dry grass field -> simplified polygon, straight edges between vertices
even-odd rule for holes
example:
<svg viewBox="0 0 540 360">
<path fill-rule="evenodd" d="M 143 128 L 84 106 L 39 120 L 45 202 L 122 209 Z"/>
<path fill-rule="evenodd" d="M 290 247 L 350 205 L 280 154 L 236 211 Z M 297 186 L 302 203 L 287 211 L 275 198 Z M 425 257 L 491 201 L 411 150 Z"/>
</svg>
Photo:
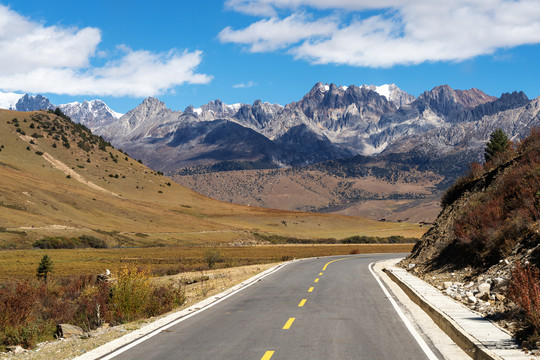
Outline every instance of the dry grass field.
<svg viewBox="0 0 540 360">
<path fill-rule="evenodd" d="M 11 279 L 29 279 L 35 277 L 37 267 L 42 256 L 46 254 L 51 258 L 54 264 L 54 271 L 51 277 L 61 277 L 86 274 L 95 274 L 103 273 L 107 268 L 114 272 L 126 263 L 150 269 L 156 275 L 175 274 L 181 272 L 203 270 L 208 269 L 205 259 L 205 253 L 208 248 L 203 246 L 174 246 L 172 247 L 132 248 L 96 249 L 20 250 L 0 251 L 0 283 Z M 352 244 L 348 245 L 268 245 L 246 246 L 221 246 L 216 248 L 223 257 L 223 261 L 216 264 L 218 268 L 270 263 L 300 258 L 335 255 L 379 253 L 407 253 L 411 251 L 413 244 Z"/>
<path fill-rule="evenodd" d="M 110 247 L 166 246 L 175 245 L 198 245 L 210 243 L 240 243 L 253 241 L 255 233 L 304 238 L 344 238 L 357 235 L 363 235 L 383 237 L 393 235 L 419 237 L 426 231 L 415 224 L 379 222 L 362 218 L 264 209 L 221 202 L 196 193 L 179 185 L 103 142 L 72 122 L 47 112 L 19 112 L 0 110 L 0 236 L 0 248 L 7 249 L 31 248 L 35 241 L 47 236 L 74 237 L 89 234 L 106 241 Z"/>
<path fill-rule="evenodd" d="M 333 255 L 390 252 L 409 252 L 413 244 L 295 245 L 260 245 L 272 241 L 330 241 L 359 236 L 384 237 L 395 235 L 419 238 L 425 230 L 417 225 L 402 223 L 378 222 L 364 218 L 266 209 L 221 202 L 186 189 L 163 175 L 150 169 L 63 116 L 48 112 L 17 112 L 0 110 L 0 279 L 4 321 L 0 329 L 0 346 L 19 344 L 30 347 L 41 341 L 51 339 L 57 323 L 78 319 L 76 324 L 93 328 L 99 325 L 100 316 L 91 309 L 109 309 L 103 313 L 109 323 L 121 323 L 163 313 L 184 302 L 184 283 L 188 304 L 233 283 L 249 273 L 234 275 L 232 268 L 245 265 L 268 264 L 298 258 Z M 37 267 L 44 255 L 48 255 L 54 265 L 46 283 L 36 281 Z M 149 300 L 139 308 L 122 307 L 120 299 L 139 297 Z M 115 284 L 92 282 L 108 268 L 118 280 Z M 220 277 L 211 278 L 207 271 L 211 268 L 222 270 Z M 190 274 L 198 278 L 197 283 L 190 285 L 185 281 Z M 58 247 L 94 246 L 99 248 L 58 248 Z M 165 282 L 163 286 L 149 286 L 150 282 Z M 129 289 L 135 293 L 120 293 L 121 289 Z M 125 282 L 139 286 L 124 286 Z M 50 249 L 37 249 L 39 245 Z"/>
</svg>

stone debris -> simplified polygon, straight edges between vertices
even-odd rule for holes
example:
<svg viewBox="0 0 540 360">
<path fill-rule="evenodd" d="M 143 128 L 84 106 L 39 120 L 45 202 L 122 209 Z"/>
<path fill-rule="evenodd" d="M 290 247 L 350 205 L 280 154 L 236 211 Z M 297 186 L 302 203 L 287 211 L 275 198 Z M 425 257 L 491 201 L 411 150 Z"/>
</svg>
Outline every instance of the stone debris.
<svg viewBox="0 0 540 360">
<path fill-rule="evenodd" d="M 509 303 L 505 295 L 507 290 L 513 261 L 503 260 L 484 273 L 475 275 L 473 269 L 469 267 L 462 269 L 439 273 L 423 273 L 420 268 L 414 266 L 413 272 L 438 289 L 444 294 L 478 312 L 485 317 L 493 315 L 499 318 L 500 314 L 504 312 Z M 408 271 L 412 271 L 411 270 L 410 263 Z"/>
<path fill-rule="evenodd" d="M 478 286 L 478 290 L 481 295 L 482 296 L 487 293 L 489 296 L 489 293 L 491 289 L 491 284 L 487 282 L 486 282 L 479 285 Z"/>
<path fill-rule="evenodd" d="M 19 354 L 25 352 L 25 351 L 21 346 L 17 345 L 18 346 L 7 346 L 6 348 L 8 352 L 15 354 Z"/>
</svg>

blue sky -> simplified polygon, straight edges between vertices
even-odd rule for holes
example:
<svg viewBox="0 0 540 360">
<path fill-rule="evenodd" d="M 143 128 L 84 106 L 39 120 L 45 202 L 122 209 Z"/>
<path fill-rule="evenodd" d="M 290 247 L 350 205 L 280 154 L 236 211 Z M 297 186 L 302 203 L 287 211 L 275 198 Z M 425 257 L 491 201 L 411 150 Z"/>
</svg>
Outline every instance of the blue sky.
<svg viewBox="0 0 540 360">
<path fill-rule="evenodd" d="M 156 96 L 174 110 L 182 110 L 189 105 L 198 106 L 218 98 L 227 103 L 252 103 L 256 99 L 283 104 L 298 100 L 317 82 L 351 85 L 393 83 L 415 96 L 438 85 L 447 84 L 456 89 L 478 88 L 497 97 L 503 92 L 522 90 L 531 98 L 540 96 L 540 3 L 532 0 L 469 0 L 441 1 L 409 0 L 235 0 L 119 1 L 103 0 L 91 1 L 43 0 L 0 1 L 0 91 L 41 93 L 57 104 L 78 100 L 101 98 L 114 110 L 124 113 L 136 106 L 147 96 Z"/>
</svg>

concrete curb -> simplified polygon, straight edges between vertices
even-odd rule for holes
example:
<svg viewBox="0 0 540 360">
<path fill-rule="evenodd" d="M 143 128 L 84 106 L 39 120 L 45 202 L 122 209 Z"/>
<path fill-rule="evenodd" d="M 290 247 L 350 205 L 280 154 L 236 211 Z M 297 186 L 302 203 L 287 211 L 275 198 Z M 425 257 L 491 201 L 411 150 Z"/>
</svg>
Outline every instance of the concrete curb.
<svg viewBox="0 0 540 360">
<path fill-rule="evenodd" d="M 460 347 L 473 359 L 478 360 L 526 359 L 530 359 L 531 357 L 518 350 L 509 348 L 505 349 L 488 349 L 485 344 L 465 330 L 460 323 L 447 314 L 458 314 L 463 320 L 462 312 L 470 312 L 466 321 L 474 321 L 480 323 L 484 326 L 490 325 L 494 328 L 501 332 L 503 332 L 487 320 L 478 315 L 462 305 L 443 295 L 439 291 L 415 276 L 408 273 L 405 269 L 394 267 L 388 267 L 383 270 L 411 299 L 415 303 L 430 316 L 437 325 Z M 430 301 L 412 285 L 410 279 L 405 279 L 409 276 L 415 278 L 414 282 L 422 282 L 422 287 L 429 287 L 433 289 L 427 289 L 430 293 L 434 290 L 433 294 L 437 293 L 445 303 L 449 301 L 453 302 L 455 307 L 462 307 L 463 309 L 456 308 L 452 309 L 445 307 L 446 312 L 439 308 Z M 508 339 L 493 341 L 489 341 L 493 343 L 504 342 L 512 343 L 511 336 L 507 335 Z"/>
<path fill-rule="evenodd" d="M 281 269 L 291 263 L 306 259 L 299 259 L 277 265 L 258 274 L 218 294 L 201 301 L 185 309 L 175 312 L 142 327 L 114 340 L 100 346 L 75 358 L 75 360 L 90 360 L 107 359 L 114 356 L 117 351 L 126 350 L 170 327 L 213 306 L 229 297 L 261 280 L 263 278 Z"/>
</svg>

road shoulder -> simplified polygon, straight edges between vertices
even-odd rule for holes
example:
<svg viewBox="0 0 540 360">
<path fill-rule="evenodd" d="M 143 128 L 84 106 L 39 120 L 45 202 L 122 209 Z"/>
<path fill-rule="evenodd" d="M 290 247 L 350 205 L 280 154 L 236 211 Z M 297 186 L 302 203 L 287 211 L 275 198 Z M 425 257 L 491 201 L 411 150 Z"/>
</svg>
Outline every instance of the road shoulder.
<svg viewBox="0 0 540 360">
<path fill-rule="evenodd" d="M 445 333 L 438 326 L 425 311 L 412 301 L 409 297 L 383 270 L 387 267 L 396 264 L 401 258 L 378 262 L 374 264 L 373 269 L 383 282 L 385 286 L 389 289 L 394 299 L 399 305 L 406 316 L 429 346 L 437 350 L 443 359 L 454 360 L 470 360 L 471 358 Z"/>
<path fill-rule="evenodd" d="M 436 326 L 446 335 L 440 338 L 451 339 L 455 346 L 459 346 L 470 358 L 486 360 L 497 359 L 531 359 L 531 356 L 518 349 L 515 340 L 506 332 L 485 318 L 442 293 L 438 290 L 421 279 L 409 273 L 405 269 L 394 266 L 397 261 L 378 264 L 380 270 L 384 269 L 387 277 L 393 284 L 388 284 L 400 289 L 410 302 L 416 305 L 417 309 L 424 313 L 421 320 L 415 321 L 420 327 L 424 326 L 429 319 L 430 324 Z M 438 349 L 444 352 L 447 347 L 444 343 L 437 345 L 439 336 L 431 337 L 431 331 L 425 331 L 427 335 Z M 454 359 L 456 355 L 452 355 L 448 358 Z"/>
</svg>

